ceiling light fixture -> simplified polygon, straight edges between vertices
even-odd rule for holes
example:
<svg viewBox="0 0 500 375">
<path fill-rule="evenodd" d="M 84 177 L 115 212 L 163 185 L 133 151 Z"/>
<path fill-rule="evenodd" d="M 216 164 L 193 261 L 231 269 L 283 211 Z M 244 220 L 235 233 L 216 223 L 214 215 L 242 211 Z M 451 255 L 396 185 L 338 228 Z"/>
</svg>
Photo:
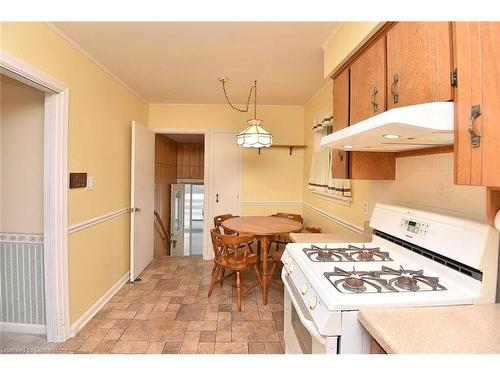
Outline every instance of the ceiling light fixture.
<svg viewBox="0 0 500 375">
<path fill-rule="evenodd" d="M 394 134 L 384 134 L 383 137 L 387 139 L 397 139 L 402 138 L 398 135 Z"/>
<path fill-rule="evenodd" d="M 250 90 L 247 101 L 246 108 L 242 109 L 235 106 L 231 103 L 227 95 L 225 85 L 229 79 L 226 77 L 221 77 L 217 79 L 222 85 L 224 95 L 230 107 L 239 112 L 248 112 L 252 93 L 254 93 L 254 118 L 247 121 L 249 126 L 243 131 L 237 135 L 237 145 L 248 148 L 257 148 L 270 147 L 272 144 L 272 135 L 262 127 L 262 120 L 257 119 L 256 111 L 257 103 L 257 81 L 255 80 L 253 85 Z"/>
</svg>

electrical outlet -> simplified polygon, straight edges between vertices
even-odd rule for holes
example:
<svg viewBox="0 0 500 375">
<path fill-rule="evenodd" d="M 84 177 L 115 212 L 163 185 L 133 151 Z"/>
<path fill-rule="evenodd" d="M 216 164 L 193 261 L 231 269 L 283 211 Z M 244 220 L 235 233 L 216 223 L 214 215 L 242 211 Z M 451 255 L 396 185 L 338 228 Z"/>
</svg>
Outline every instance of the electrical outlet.
<svg viewBox="0 0 500 375">
<path fill-rule="evenodd" d="M 362 211 L 364 215 L 368 215 L 369 211 L 369 206 L 368 201 L 363 201 L 363 206 Z"/>
</svg>

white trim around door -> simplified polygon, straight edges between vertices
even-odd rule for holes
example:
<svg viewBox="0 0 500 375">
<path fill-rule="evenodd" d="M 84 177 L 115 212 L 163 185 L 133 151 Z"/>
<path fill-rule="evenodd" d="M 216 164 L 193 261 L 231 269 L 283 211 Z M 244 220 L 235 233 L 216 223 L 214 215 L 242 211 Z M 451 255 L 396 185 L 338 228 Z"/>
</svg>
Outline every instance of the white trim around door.
<svg viewBox="0 0 500 375">
<path fill-rule="evenodd" d="M 67 223 L 67 194 L 68 184 L 67 161 L 67 143 L 69 88 L 67 84 L 63 83 L 9 54 L 0 49 L 0 72 L 44 92 L 45 92 L 44 139 L 44 257 L 46 324 L 47 340 L 51 342 L 66 341 L 70 335 L 68 275 Z"/>
</svg>

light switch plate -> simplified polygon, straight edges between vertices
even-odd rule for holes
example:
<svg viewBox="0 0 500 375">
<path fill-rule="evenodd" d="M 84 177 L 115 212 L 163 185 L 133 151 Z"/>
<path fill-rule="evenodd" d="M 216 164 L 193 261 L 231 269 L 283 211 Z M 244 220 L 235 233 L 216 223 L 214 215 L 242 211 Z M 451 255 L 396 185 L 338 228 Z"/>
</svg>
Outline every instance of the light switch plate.
<svg viewBox="0 0 500 375">
<path fill-rule="evenodd" d="M 89 191 L 94 190 L 94 180 L 93 176 L 91 176 L 87 175 L 87 181 L 86 190 Z"/>
</svg>

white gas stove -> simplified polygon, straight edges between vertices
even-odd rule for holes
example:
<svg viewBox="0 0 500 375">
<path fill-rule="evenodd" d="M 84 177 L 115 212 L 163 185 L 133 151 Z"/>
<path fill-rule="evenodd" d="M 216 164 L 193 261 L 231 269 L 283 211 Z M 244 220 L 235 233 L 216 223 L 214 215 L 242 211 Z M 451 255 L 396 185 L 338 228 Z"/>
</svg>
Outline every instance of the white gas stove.
<svg viewBox="0 0 500 375">
<path fill-rule="evenodd" d="M 498 232 L 488 225 L 458 218 L 401 207 L 377 204 L 369 224 L 374 230 L 373 240 L 369 243 L 344 243 L 288 244 L 282 258 L 283 265 L 282 278 L 285 285 L 285 343 L 287 353 L 369 353 L 370 338 L 357 320 L 357 311 L 362 308 L 405 307 L 451 305 L 494 302 L 495 298 L 498 257 Z"/>
</svg>

